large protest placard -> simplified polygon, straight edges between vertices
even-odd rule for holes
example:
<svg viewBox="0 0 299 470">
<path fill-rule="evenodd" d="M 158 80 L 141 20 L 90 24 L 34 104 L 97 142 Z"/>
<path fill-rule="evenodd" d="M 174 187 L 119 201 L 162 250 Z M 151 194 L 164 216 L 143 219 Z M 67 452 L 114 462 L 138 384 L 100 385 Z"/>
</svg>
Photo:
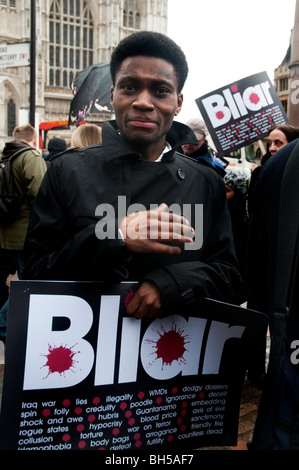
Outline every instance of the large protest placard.
<svg viewBox="0 0 299 470">
<path fill-rule="evenodd" d="M 228 155 L 232 152 L 250 144 L 267 136 L 270 128 L 276 125 L 284 124 L 289 122 L 284 109 L 274 87 L 268 77 L 267 72 L 261 72 L 232 83 L 207 94 L 195 100 L 197 105 L 206 124 L 212 139 L 217 150 L 220 155 Z"/>
<path fill-rule="evenodd" d="M 235 445 L 237 438 L 240 401 L 247 359 L 258 335 L 266 330 L 267 320 L 261 313 L 206 299 L 196 309 L 170 312 L 165 317 L 143 320 L 127 317 L 126 306 L 137 284 L 130 283 L 108 286 L 101 283 L 17 281 L 11 283 L 10 303 L 3 391 L 0 420 L 0 450 L 117 450 L 194 449 L 202 446 Z"/>
</svg>

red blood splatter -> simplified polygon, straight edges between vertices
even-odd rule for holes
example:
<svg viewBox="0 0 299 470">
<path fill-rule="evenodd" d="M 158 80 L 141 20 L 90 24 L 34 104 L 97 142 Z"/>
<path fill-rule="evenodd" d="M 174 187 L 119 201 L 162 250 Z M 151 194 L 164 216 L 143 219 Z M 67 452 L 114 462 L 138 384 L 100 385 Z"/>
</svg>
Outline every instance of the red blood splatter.
<svg viewBox="0 0 299 470">
<path fill-rule="evenodd" d="M 92 423 L 94 422 L 96 418 L 95 419 L 95 415 L 92 414 L 88 416 L 88 420 L 91 424 Z"/>
<path fill-rule="evenodd" d="M 135 433 L 133 437 L 134 437 L 135 440 L 139 440 L 141 436 L 140 433 Z"/>
<path fill-rule="evenodd" d="M 143 399 L 145 395 L 144 392 L 140 392 L 138 393 L 138 397 L 141 401 Z"/>
<path fill-rule="evenodd" d="M 250 102 L 254 104 L 257 104 L 260 100 L 260 96 L 259 98 L 258 94 L 254 93 L 251 93 L 249 97 Z"/>
<path fill-rule="evenodd" d="M 156 402 L 158 405 L 162 403 L 162 398 L 161 397 L 157 397 Z"/>
<path fill-rule="evenodd" d="M 173 435 L 169 435 L 167 438 L 168 443 L 169 442 L 172 442 L 174 438 L 174 436 Z"/>
<path fill-rule="evenodd" d="M 70 435 L 69 434 L 65 434 L 62 436 L 62 440 L 67 443 L 70 439 Z"/>
<path fill-rule="evenodd" d="M 74 411 L 77 416 L 79 416 L 82 412 L 82 408 L 80 407 L 76 407 Z"/>
<path fill-rule="evenodd" d="M 83 424 L 79 424 L 76 429 L 77 429 L 78 432 L 82 432 L 84 429 L 84 425 Z"/>
<path fill-rule="evenodd" d="M 162 369 L 166 365 L 171 365 L 175 361 L 181 362 L 185 360 L 183 356 L 186 350 L 185 346 L 186 342 L 186 336 L 183 335 L 181 330 L 176 330 L 176 325 L 173 325 L 171 330 L 167 331 L 163 330 L 161 334 L 159 331 L 160 338 L 156 342 L 150 341 L 155 343 L 155 347 L 156 359 L 162 359 Z"/>
<path fill-rule="evenodd" d="M 116 436 L 119 434 L 120 430 L 118 428 L 114 428 L 112 432 L 113 435 Z"/>
<path fill-rule="evenodd" d="M 123 401 L 120 405 L 120 408 L 123 410 L 127 408 L 127 404 L 124 402 Z"/>
<path fill-rule="evenodd" d="M 135 444 L 135 447 L 139 448 L 142 444 L 142 441 L 138 440 L 137 440 Z"/>
<path fill-rule="evenodd" d="M 175 394 L 178 392 L 178 388 L 177 387 L 173 387 L 172 389 L 172 393 Z"/>
<path fill-rule="evenodd" d="M 130 418 L 132 416 L 132 412 L 129 410 L 128 409 L 125 413 L 125 417 L 128 418 Z"/>
<path fill-rule="evenodd" d="M 128 423 L 131 427 L 132 426 L 135 424 L 135 419 L 134 418 L 130 418 L 128 421 Z"/>
<path fill-rule="evenodd" d="M 234 93 L 238 91 L 238 89 L 237 85 L 232 85 L 231 87 L 231 91 Z"/>
<path fill-rule="evenodd" d="M 79 440 L 78 446 L 80 449 L 84 449 L 86 445 L 86 442 L 82 440 L 80 442 Z"/>
<path fill-rule="evenodd" d="M 45 356 L 47 359 L 47 363 L 42 367 L 48 367 L 49 371 L 45 379 L 51 374 L 56 372 L 61 375 L 72 369 L 76 361 L 74 361 L 73 356 L 78 353 L 72 350 L 73 346 L 69 348 L 65 346 L 53 347 L 49 345 L 48 349 L 49 353 Z"/>
<path fill-rule="evenodd" d="M 222 111 L 218 111 L 217 113 L 216 111 L 216 117 L 219 121 L 220 120 L 224 118 L 224 113 Z"/>
<path fill-rule="evenodd" d="M 93 399 L 93 403 L 96 405 L 98 405 L 100 402 L 101 401 L 99 397 L 94 397 Z"/>
<path fill-rule="evenodd" d="M 63 402 L 63 406 L 68 407 L 70 404 L 70 400 L 69 399 L 65 399 Z"/>
<path fill-rule="evenodd" d="M 47 408 L 42 411 L 43 416 L 45 416 L 47 418 L 50 414 L 51 413 L 49 409 Z"/>
</svg>

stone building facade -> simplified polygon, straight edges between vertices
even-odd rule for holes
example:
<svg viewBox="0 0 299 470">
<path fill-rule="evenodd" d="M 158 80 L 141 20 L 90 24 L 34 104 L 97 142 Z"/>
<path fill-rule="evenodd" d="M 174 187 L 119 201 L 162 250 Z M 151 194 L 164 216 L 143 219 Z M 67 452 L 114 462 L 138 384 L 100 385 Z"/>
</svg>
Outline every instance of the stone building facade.
<svg viewBox="0 0 299 470">
<path fill-rule="evenodd" d="M 276 91 L 285 110 L 288 116 L 288 105 L 290 89 L 290 78 L 289 67 L 291 59 L 291 41 L 285 55 L 280 65 L 275 69 L 274 74 L 274 84 Z"/>
<path fill-rule="evenodd" d="M 35 5 L 36 40 L 35 45 L 35 126 L 44 121 L 64 120 L 68 119 L 70 104 L 73 97 L 70 86 L 77 72 L 92 64 L 109 62 L 112 51 L 121 39 L 137 30 L 149 30 L 167 33 L 168 0 L 34 0 L 0 0 L 0 45 L 20 43 L 30 43 L 30 28 L 32 17 L 31 5 Z M 14 66 L 12 67 L 0 67 L 0 151 L 6 141 L 11 139 L 11 134 L 14 126 L 29 123 L 30 95 L 30 66 Z M 97 120 L 107 119 L 107 114 L 103 116 L 97 116 Z"/>
</svg>

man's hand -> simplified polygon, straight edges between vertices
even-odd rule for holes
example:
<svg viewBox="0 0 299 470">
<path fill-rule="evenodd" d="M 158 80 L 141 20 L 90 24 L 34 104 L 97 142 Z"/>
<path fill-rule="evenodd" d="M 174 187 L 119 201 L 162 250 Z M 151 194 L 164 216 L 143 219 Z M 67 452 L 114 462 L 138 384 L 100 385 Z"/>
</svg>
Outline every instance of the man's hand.
<svg viewBox="0 0 299 470">
<path fill-rule="evenodd" d="M 138 289 L 129 303 L 127 307 L 127 313 L 132 316 L 139 319 L 144 318 L 150 318 L 154 316 L 158 315 L 161 308 L 161 300 L 159 290 L 154 283 L 149 281 L 144 281 Z"/>
<path fill-rule="evenodd" d="M 169 212 L 167 204 L 161 204 L 158 208 L 153 210 L 136 212 L 125 217 L 121 222 L 119 227 L 124 237 L 126 248 L 130 251 L 137 253 L 145 253 L 158 252 L 164 254 L 179 254 L 182 250 L 176 246 L 170 246 L 165 243 L 177 244 L 181 245 L 185 243 L 193 243 L 194 231 L 185 217 Z"/>
</svg>

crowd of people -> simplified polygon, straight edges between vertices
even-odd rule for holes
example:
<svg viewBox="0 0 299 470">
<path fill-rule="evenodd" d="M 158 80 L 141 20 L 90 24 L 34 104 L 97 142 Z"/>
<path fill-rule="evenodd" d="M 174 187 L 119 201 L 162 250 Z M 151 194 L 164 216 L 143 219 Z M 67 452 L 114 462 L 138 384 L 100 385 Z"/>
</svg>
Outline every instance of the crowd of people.
<svg viewBox="0 0 299 470">
<path fill-rule="evenodd" d="M 43 178 L 53 157 L 66 151 L 68 146 L 64 139 L 57 137 L 50 139 L 48 143 L 48 151 L 42 155 L 37 149 L 37 134 L 35 128 L 29 124 L 26 125 L 19 126 L 14 129 L 12 141 L 6 143 L 3 150 L 2 158 L 10 158 L 15 152 L 23 150 L 18 156 L 13 164 L 14 179 L 23 201 L 19 215 L 14 222 L 8 225 L 0 225 L 0 339 L 5 343 L 7 321 L 9 292 L 8 279 L 10 275 L 16 275 L 17 278 L 21 279 L 24 266 L 24 244 L 29 222 L 31 210 Z M 71 146 L 80 148 L 96 144 L 101 142 L 101 130 L 96 124 L 85 124 L 79 127 L 72 133 Z"/>
<path fill-rule="evenodd" d="M 183 104 L 182 90 L 188 74 L 188 65 L 184 54 L 175 42 L 158 33 L 140 32 L 123 39 L 112 54 L 110 67 L 113 86 L 110 94 L 116 120 L 104 122 L 102 129 L 92 124 L 79 126 L 72 136 L 71 148 L 67 149 L 64 141 L 59 138 L 50 139 L 48 148 L 49 153 L 43 158 L 36 149 L 36 132 L 30 125 L 18 127 L 13 134 L 14 140 L 6 144 L 3 153 L 13 152 L 18 145 L 25 149 L 13 166 L 18 188 L 25 198 L 19 219 L 9 227 L 0 227 L 1 255 L 2 307 L 0 311 L 0 333 L 5 340 L 8 295 L 5 279 L 7 274 L 17 271 L 19 277 L 28 280 L 79 280 L 120 282 L 124 280 L 138 281 L 138 288 L 127 306 L 127 314 L 138 318 L 149 318 L 169 312 L 173 306 L 195 303 L 205 297 L 239 305 L 249 300 L 251 307 L 271 314 L 262 294 L 268 298 L 265 269 L 264 289 L 257 301 L 253 294 L 257 281 L 249 269 L 247 253 L 251 242 L 249 228 L 257 205 L 254 201 L 261 193 L 254 190 L 266 161 L 271 159 L 293 140 L 299 139 L 299 130 L 289 125 L 279 126 L 269 131 L 267 154 L 263 157 L 262 164 L 251 176 L 230 170 L 207 144 L 207 130 L 204 121 L 193 119 L 184 124 L 175 120 Z M 101 202 L 113 206 L 117 217 L 117 198 L 121 194 L 131 203 L 143 204 L 145 210 L 138 213 L 139 237 L 132 237 L 130 227 L 137 223 L 137 212 L 130 213 L 121 219 L 114 238 L 101 240 L 96 237 L 96 224 L 95 209 Z M 265 374 L 265 338 L 262 338 L 250 370 L 252 380 L 261 385 Z M 198 232 L 194 210 L 197 204 L 203 204 L 203 241 L 200 249 L 188 249 L 188 245 L 196 244 Z M 171 213 L 167 209 L 174 201 L 182 207 L 187 203 L 191 208 L 191 222 L 182 215 Z M 153 232 L 150 222 L 157 219 L 157 225 Z M 260 227 L 255 225 L 252 229 L 256 233 Z M 259 259 L 254 269 L 259 272 Z"/>
</svg>

